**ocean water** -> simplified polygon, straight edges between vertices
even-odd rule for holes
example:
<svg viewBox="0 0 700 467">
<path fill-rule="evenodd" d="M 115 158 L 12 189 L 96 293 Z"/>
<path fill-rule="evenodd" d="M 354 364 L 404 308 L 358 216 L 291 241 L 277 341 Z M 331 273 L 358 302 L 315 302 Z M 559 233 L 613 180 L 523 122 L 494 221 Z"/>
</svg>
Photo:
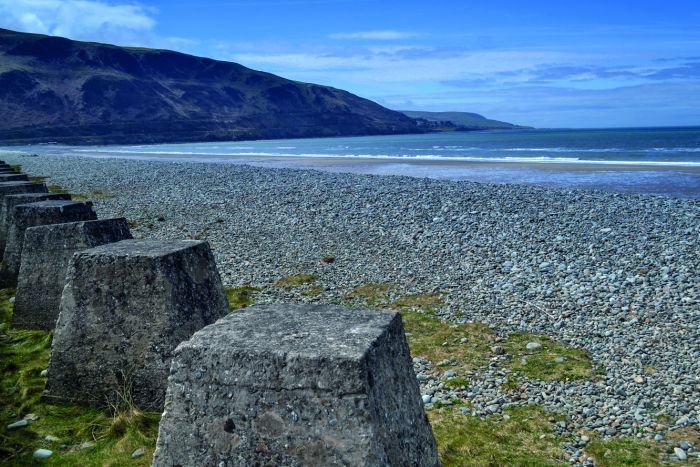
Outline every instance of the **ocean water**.
<svg viewBox="0 0 700 467">
<path fill-rule="evenodd" d="M 593 130 L 531 130 L 437 133 L 433 134 L 201 143 L 117 146 L 79 146 L 40 145 L 15 148 L 39 153 L 72 154 L 94 157 L 118 157 L 148 159 L 202 161 L 225 163 L 245 163 L 262 166 L 311 168 L 323 170 L 390 175 L 404 175 L 497 183 L 523 183 L 566 188 L 582 188 L 700 198 L 700 127 L 690 128 L 607 129 Z"/>
</svg>

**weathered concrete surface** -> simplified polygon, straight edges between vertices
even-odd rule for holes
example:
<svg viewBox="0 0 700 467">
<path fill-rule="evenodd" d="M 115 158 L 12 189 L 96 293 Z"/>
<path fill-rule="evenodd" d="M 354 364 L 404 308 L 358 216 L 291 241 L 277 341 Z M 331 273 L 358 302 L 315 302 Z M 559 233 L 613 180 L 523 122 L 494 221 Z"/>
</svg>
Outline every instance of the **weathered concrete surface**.
<svg viewBox="0 0 700 467">
<path fill-rule="evenodd" d="M 161 421 L 153 465 L 157 467 L 174 466 L 238 466 L 261 465 L 307 466 L 438 466 L 435 442 L 423 408 L 399 313 L 370 310 L 354 310 L 328 305 L 314 306 L 276 304 L 255 306 L 231 314 L 200 331 L 176 349 L 171 369 L 164 413 Z"/>
<path fill-rule="evenodd" d="M 42 183 L 34 183 L 26 181 L 14 181 L 6 182 L 0 181 L 0 198 L 10 194 L 27 193 L 47 193 L 48 191 L 47 187 Z"/>
<path fill-rule="evenodd" d="M 20 204 L 24 204 L 46 200 L 71 200 L 70 194 L 64 194 L 41 192 L 31 193 L 11 194 L 0 197 L 0 251 L 4 252 L 9 225 L 15 207 Z"/>
<path fill-rule="evenodd" d="M 7 240 L 2 263 L 0 267 L 0 287 L 16 287 L 20 266 L 25 232 L 27 228 L 42 225 L 89 220 L 95 220 L 97 217 L 91 202 L 87 201 L 53 200 L 49 200 L 26 204 L 20 204 L 15 207 L 7 236 Z"/>
<path fill-rule="evenodd" d="M 53 330 L 59 313 L 59 308 L 69 262 L 75 252 L 132 238 L 126 218 L 110 219 L 56 224 L 33 227 L 26 230 L 14 306 L 13 323 L 15 327 L 21 328 Z"/>
<path fill-rule="evenodd" d="M 126 240 L 75 253 L 70 262 L 53 341 L 45 397 L 54 401 L 72 401 L 102 406 L 115 398 L 115 391 L 127 386 L 136 405 L 142 409 L 162 411 L 172 353 L 178 344 L 190 338 L 194 332 L 224 316 L 229 309 L 214 259 L 208 244 L 200 241 L 180 241 Z"/>
<path fill-rule="evenodd" d="M 19 181 L 28 181 L 28 176 L 25 174 L 15 173 L 11 173 L 13 174 L 0 174 L 0 182 Z"/>
</svg>

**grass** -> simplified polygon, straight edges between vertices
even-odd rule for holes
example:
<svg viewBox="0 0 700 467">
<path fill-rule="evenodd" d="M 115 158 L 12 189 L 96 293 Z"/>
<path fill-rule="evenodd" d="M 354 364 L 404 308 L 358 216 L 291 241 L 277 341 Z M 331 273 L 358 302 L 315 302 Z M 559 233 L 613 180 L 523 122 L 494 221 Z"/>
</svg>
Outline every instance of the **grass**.
<svg viewBox="0 0 700 467">
<path fill-rule="evenodd" d="M 22 466 L 37 465 L 38 461 L 32 458 L 32 453 L 39 448 L 51 449 L 54 453 L 45 463 L 61 466 L 113 466 L 122 465 L 145 466 L 150 465 L 157 435 L 159 415 L 141 412 L 123 396 L 124 403 L 110 411 L 105 411 L 73 405 L 56 405 L 43 402 L 40 397 L 46 381 L 40 372 L 48 366 L 52 333 L 40 331 L 15 330 L 10 326 L 12 307 L 8 300 L 15 292 L 10 289 L 1 289 L 0 294 L 0 421 L 3 427 L 32 414 L 38 416 L 27 427 L 9 431 L 3 428 L 0 434 L 0 463 L 4 465 Z M 136 448 L 143 448 L 146 453 L 140 458 L 132 459 L 131 454 Z M 47 436 L 56 437 L 58 441 L 46 440 Z"/>
<path fill-rule="evenodd" d="M 346 294 L 345 298 L 349 300 L 354 299 L 358 299 L 364 302 L 369 306 L 374 306 L 385 305 L 387 301 L 387 292 L 391 289 L 391 285 L 386 283 L 368 283 L 354 288 L 350 293 Z"/>
<path fill-rule="evenodd" d="M 48 192 L 51 193 L 68 194 L 69 192 L 66 188 L 60 185 L 55 184 L 51 184 L 46 188 L 48 188 Z"/>
<path fill-rule="evenodd" d="M 112 197 L 113 195 L 103 190 L 94 190 L 89 192 L 72 194 L 71 199 L 78 201 L 86 201 L 102 199 L 106 199 Z M 47 187 L 49 193 L 65 194 L 69 194 L 69 190 L 58 184 L 49 184 Z M 31 176 L 27 178 L 34 183 L 43 183 L 50 177 L 44 176 Z"/>
<path fill-rule="evenodd" d="M 491 354 L 491 347 L 496 339 L 495 333 L 487 326 L 479 323 L 451 324 L 437 318 L 434 311 L 444 304 L 439 293 L 407 295 L 392 302 L 388 299 L 388 293 L 392 288 L 391 284 L 375 283 L 368 283 L 355 288 L 344 298 L 349 299 L 358 299 L 370 306 L 400 309 L 411 353 L 415 357 L 423 357 L 442 368 L 460 371 L 469 370 L 486 365 Z M 506 365 L 520 375 L 539 380 L 570 380 L 593 379 L 596 375 L 596 370 L 590 358 L 585 351 L 563 344 L 552 341 L 545 336 L 526 333 L 514 333 L 498 344 L 512 357 Z M 527 342 L 538 342 L 542 347 L 531 351 L 526 349 Z M 504 389 L 519 387 L 518 379 L 513 378 Z"/>
<path fill-rule="evenodd" d="M 437 443 L 439 458 L 443 467 L 472 466 L 544 466 L 565 465 L 568 457 L 559 445 L 564 439 L 553 432 L 552 425 L 553 416 L 537 406 L 522 406 L 507 409 L 503 412 L 510 418 L 501 420 L 500 416 L 481 418 L 462 413 L 458 408 L 442 408 L 428 412 L 429 417 Z"/>
<path fill-rule="evenodd" d="M 93 200 L 106 199 L 114 196 L 105 191 L 101 190 L 94 190 L 86 193 L 77 193 L 72 195 L 73 200 L 80 201 L 86 201 Z"/>
<path fill-rule="evenodd" d="M 572 380 L 593 379 L 596 374 L 592 361 L 585 351 L 570 346 L 555 342 L 545 336 L 520 332 L 509 334 L 506 340 L 500 343 L 504 350 L 513 356 L 508 367 L 529 378 L 543 380 Z M 536 342 L 542 345 L 539 349 L 527 350 L 526 345 L 530 342 Z"/>
<path fill-rule="evenodd" d="M 465 378 L 461 377 L 454 377 L 448 379 L 444 382 L 446 386 L 453 388 L 461 388 L 466 387 L 469 385 L 469 381 Z"/>
<path fill-rule="evenodd" d="M 313 286 L 302 292 L 302 295 L 308 297 L 316 297 L 320 295 L 324 292 L 325 288 L 318 286 Z"/>
<path fill-rule="evenodd" d="M 409 309 L 414 310 L 433 311 L 443 305 L 442 299 L 441 299 L 439 294 L 418 294 L 401 297 L 390 306 L 403 310 Z"/>
<path fill-rule="evenodd" d="M 10 164 L 10 168 L 13 170 L 17 172 L 21 172 L 22 171 L 22 167 L 21 164 Z"/>
<path fill-rule="evenodd" d="M 431 314 L 417 311 L 402 311 L 402 316 L 409 346 L 412 356 L 425 358 L 444 369 L 453 369 L 462 371 L 469 370 L 483 365 L 487 362 L 490 351 L 490 343 L 495 335 L 488 326 L 479 323 L 457 324 L 448 324 L 436 318 Z"/>
<path fill-rule="evenodd" d="M 606 440 L 601 440 L 595 439 L 590 442 L 585 449 L 585 453 L 595 460 L 596 466 L 601 467 L 640 466 L 656 466 L 661 464 L 660 457 L 661 449 L 654 443 L 633 438 L 613 438 Z"/>
<path fill-rule="evenodd" d="M 318 276 L 311 274 L 297 274 L 283 277 L 277 280 L 275 283 L 276 286 L 284 288 L 294 288 L 313 283 L 318 279 Z"/>
<path fill-rule="evenodd" d="M 252 286 L 249 284 L 237 287 L 226 287 L 225 291 L 228 301 L 229 307 L 232 311 L 244 308 L 255 303 L 254 295 L 260 291 L 260 289 Z"/>
<path fill-rule="evenodd" d="M 700 447 L 700 427 L 687 426 L 689 427 L 679 428 L 669 432 L 668 438 L 675 441 L 685 441 L 687 442 L 696 448 Z"/>
</svg>

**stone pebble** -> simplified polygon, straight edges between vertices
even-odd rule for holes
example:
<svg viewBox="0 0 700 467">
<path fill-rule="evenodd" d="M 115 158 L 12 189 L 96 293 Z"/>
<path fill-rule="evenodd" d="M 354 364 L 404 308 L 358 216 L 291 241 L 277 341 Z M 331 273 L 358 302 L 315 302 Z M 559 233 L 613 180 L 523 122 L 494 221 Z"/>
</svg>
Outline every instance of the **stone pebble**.
<svg viewBox="0 0 700 467">
<path fill-rule="evenodd" d="M 94 200 L 100 218 L 126 216 L 136 237 L 165 239 L 202 238 L 211 243 L 224 284 L 236 286 L 248 283 L 265 289 L 255 297 L 258 302 L 342 302 L 353 288 L 368 283 L 393 283 L 390 298 L 413 294 L 440 293 L 444 304 L 437 311 L 440 318 L 456 322 L 482 322 L 492 327 L 502 337 L 515 330 L 547 335 L 553 340 L 585 350 L 602 371 L 601 378 L 583 381 L 537 381 L 520 377 L 517 390 L 504 390 L 503 385 L 513 375 L 501 366 L 508 357 L 497 349 L 487 367 L 467 375 L 468 388 L 445 387 L 443 370 L 422 362 L 414 363 L 422 394 L 431 396 L 427 405 L 459 398 L 470 400 L 470 413 L 483 417 L 513 405 L 538 404 L 567 416 L 567 423 L 556 432 L 572 434 L 584 428 L 601 437 L 630 436 L 653 439 L 671 430 L 700 424 L 700 250 L 700 200 L 658 196 L 385 176 L 327 173 L 313 170 L 273 169 L 246 165 L 89 158 L 73 155 L 27 157 L 5 153 L 1 157 L 10 163 L 20 163 L 26 173 L 51 176 L 51 181 L 77 193 L 106 192 L 111 196 Z M 286 289 L 272 286 L 279 277 L 301 273 L 317 274 L 320 294 L 305 294 L 306 288 Z M 333 256 L 333 263 L 323 262 L 323 256 Z"/>
</svg>

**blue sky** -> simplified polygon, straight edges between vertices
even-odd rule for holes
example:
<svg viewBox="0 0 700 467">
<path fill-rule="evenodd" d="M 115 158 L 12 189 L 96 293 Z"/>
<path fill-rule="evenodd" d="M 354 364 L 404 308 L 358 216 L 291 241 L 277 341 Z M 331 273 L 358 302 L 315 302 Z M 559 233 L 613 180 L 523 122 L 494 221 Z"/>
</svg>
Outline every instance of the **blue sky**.
<svg viewBox="0 0 700 467">
<path fill-rule="evenodd" d="M 169 48 L 230 61 L 298 80 L 340 87 L 395 109 L 472 111 L 493 118 L 540 127 L 595 127 L 700 125 L 700 1 L 542 1 L 538 2 L 496 1 L 260 0 L 186 0 L 129 2 L 120 0 L 0 0 L 0 27 L 122 44 Z"/>
</svg>

